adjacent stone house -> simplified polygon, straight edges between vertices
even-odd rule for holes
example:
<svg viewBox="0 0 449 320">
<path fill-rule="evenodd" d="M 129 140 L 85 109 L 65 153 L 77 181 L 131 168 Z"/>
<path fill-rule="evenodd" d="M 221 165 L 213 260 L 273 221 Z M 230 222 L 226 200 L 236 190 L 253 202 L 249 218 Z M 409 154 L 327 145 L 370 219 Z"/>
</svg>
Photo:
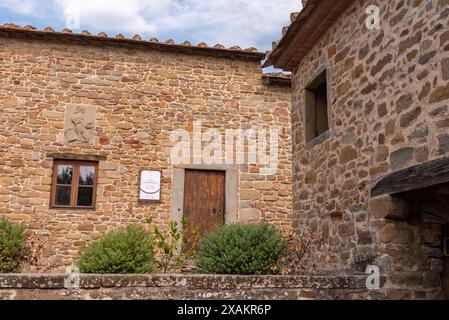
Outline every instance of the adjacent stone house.
<svg viewBox="0 0 449 320">
<path fill-rule="evenodd" d="M 448 198 L 449 136 L 449 2 L 445 0 L 394 0 L 390 1 L 310 0 L 303 1 L 304 7 L 301 12 L 292 14 L 292 24 L 283 30 L 283 39 L 275 43 L 266 63 L 293 73 L 292 81 L 293 93 L 292 110 L 293 132 L 293 177 L 295 226 L 300 229 L 310 229 L 316 237 L 325 240 L 326 248 L 319 251 L 313 262 L 323 269 L 347 269 L 365 271 L 366 265 L 377 265 L 386 276 L 385 293 L 389 298 L 428 298 L 441 297 L 443 289 L 448 297 L 448 264 L 449 208 Z"/>
<path fill-rule="evenodd" d="M 73 262 L 79 248 L 107 231 L 130 224 L 142 224 L 149 215 L 161 227 L 171 220 L 179 221 L 184 214 L 189 216 L 192 226 L 206 232 L 220 224 L 238 221 L 248 222 L 263 219 L 287 227 L 291 225 L 291 154 L 290 79 L 283 75 L 262 73 L 261 61 L 266 56 L 255 49 L 225 48 L 220 44 L 210 48 L 204 43 L 195 46 L 187 42 L 178 45 L 171 40 L 160 42 L 156 39 L 144 40 L 138 35 L 129 40 L 120 35 L 113 38 L 101 33 L 95 36 L 87 32 L 74 33 L 66 29 L 59 33 L 47 27 L 43 30 L 7 24 L 0 27 L 0 217 L 22 222 L 45 244 L 41 261 L 44 270 L 61 271 Z M 214 154 L 215 158 L 228 160 L 206 163 L 192 152 L 187 163 L 174 163 L 170 156 L 178 141 L 171 136 L 179 130 L 188 137 L 186 152 L 210 129 L 224 136 L 226 130 L 266 130 L 266 149 L 271 147 L 269 130 L 275 128 L 276 161 L 269 163 L 273 170 L 265 171 L 262 161 L 234 161 L 252 147 L 245 143 L 231 147 L 231 153 Z M 208 140 L 203 136 L 203 148 Z"/>
<path fill-rule="evenodd" d="M 159 226 L 187 215 L 194 226 L 206 232 L 223 223 L 266 219 L 278 225 L 308 231 L 326 244 L 309 258 L 319 269 L 364 271 L 368 265 L 376 265 L 387 278 L 382 290 L 371 292 L 373 298 L 429 298 L 448 297 L 449 279 L 449 84 L 449 2 L 445 0 L 308 0 L 300 13 L 292 13 L 292 25 L 283 29 L 283 38 L 275 43 L 264 64 L 292 72 L 292 98 L 289 77 L 277 74 L 262 74 L 261 62 L 266 56 L 254 49 L 212 47 L 152 39 L 146 41 L 136 34 L 131 40 L 119 35 L 112 39 L 103 33 L 94 36 L 88 33 L 56 32 L 50 28 L 39 30 L 7 24 L 0 27 L 0 217 L 25 222 L 31 231 L 46 242 L 40 264 L 53 272 L 72 263 L 78 249 L 105 232 L 129 224 L 143 223 L 151 215 Z M 256 155 L 256 161 L 236 161 L 259 146 L 235 141 L 230 150 L 222 138 L 213 150 L 215 161 L 205 161 L 202 157 L 214 133 L 224 137 L 227 131 L 256 129 L 264 134 L 274 128 L 274 140 L 266 139 L 262 149 L 276 149 L 275 170 Z M 187 163 L 173 163 L 173 150 L 179 143 L 172 135 L 189 137 L 179 151 L 190 159 Z"/>
</svg>

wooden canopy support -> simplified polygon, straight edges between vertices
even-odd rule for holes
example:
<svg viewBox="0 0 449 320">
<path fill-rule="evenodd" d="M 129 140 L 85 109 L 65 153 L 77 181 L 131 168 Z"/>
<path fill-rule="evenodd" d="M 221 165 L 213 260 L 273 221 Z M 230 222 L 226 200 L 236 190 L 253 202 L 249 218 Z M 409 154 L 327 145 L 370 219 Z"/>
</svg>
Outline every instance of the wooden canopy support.
<svg viewBox="0 0 449 320">
<path fill-rule="evenodd" d="M 387 194 L 392 195 L 426 188 L 438 185 L 438 184 L 449 183 L 449 157 L 445 157 L 439 159 L 415 166 L 396 172 L 387 175 L 374 182 L 371 191 L 372 196 L 374 197 Z"/>
<path fill-rule="evenodd" d="M 449 183 L 443 183 L 435 186 L 409 192 L 404 194 L 404 196 L 412 206 L 420 209 L 423 214 L 428 214 L 443 220 L 447 223 L 449 223 Z"/>
<path fill-rule="evenodd" d="M 426 214 L 429 214 L 441 219 L 447 223 L 449 223 L 449 215 L 448 206 L 444 206 L 437 204 L 438 205 L 424 204 L 421 207 L 423 212 Z"/>
</svg>

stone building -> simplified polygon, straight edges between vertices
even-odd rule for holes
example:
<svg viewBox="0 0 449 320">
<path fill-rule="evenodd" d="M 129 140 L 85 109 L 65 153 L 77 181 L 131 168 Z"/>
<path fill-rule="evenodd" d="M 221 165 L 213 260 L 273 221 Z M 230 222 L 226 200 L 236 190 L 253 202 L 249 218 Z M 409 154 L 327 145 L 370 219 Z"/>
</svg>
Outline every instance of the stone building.
<svg viewBox="0 0 449 320">
<path fill-rule="evenodd" d="M 448 203 L 449 133 L 449 2 L 445 0 L 394 0 L 390 1 L 346 0 L 303 0 L 304 8 L 300 13 L 292 13 L 292 25 L 283 29 L 283 38 L 274 44 L 265 66 L 271 65 L 292 72 L 293 170 L 293 209 L 296 227 L 302 229 L 310 228 L 316 237 L 325 240 L 326 246 L 318 252 L 314 262 L 323 269 L 347 269 L 365 271 L 366 265 L 377 265 L 387 277 L 384 294 L 390 298 L 428 298 L 441 297 L 443 290 L 448 295 L 448 265 L 449 207 Z"/>
<path fill-rule="evenodd" d="M 205 232 L 222 223 L 266 219 L 278 225 L 306 230 L 325 243 L 309 260 L 319 269 L 363 271 L 370 265 L 378 266 L 386 280 L 382 290 L 371 292 L 374 298 L 426 298 L 449 297 L 449 80 L 449 0 L 307 0 L 301 13 L 293 13 L 280 41 L 276 42 L 265 63 L 292 72 L 292 98 L 289 76 L 262 73 L 261 62 L 266 56 L 256 50 L 200 44 L 146 41 L 136 34 L 131 40 L 119 35 L 112 39 L 103 33 L 94 36 L 88 33 L 57 32 L 7 24 L 0 27 L 0 216 L 26 223 L 29 229 L 45 241 L 41 265 L 55 272 L 72 263 L 78 249 L 105 232 L 129 224 L 142 223 L 149 215 L 162 227 L 169 221 L 189 217 L 193 226 Z M 277 150 L 276 157 L 248 159 L 259 146 L 237 140 L 228 149 L 226 131 L 251 135 L 250 128 L 267 137 L 262 149 Z M 174 164 L 174 150 L 178 150 L 188 161 Z M 217 133 L 222 137 L 211 149 L 209 143 Z M 214 162 L 201 157 L 214 149 Z M 176 138 L 188 137 L 181 144 Z"/>
<path fill-rule="evenodd" d="M 0 217 L 23 222 L 45 245 L 40 263 L 45 270 L 60 271 L 73 262 L 79 248 L 107 231 L 129 224 L 142 224 L 149 215 L 161 227 L 171 220 L 179 221 L 183 215 L 190 217 L 192 228 L 205 232 L 222 223 L 266 219 L 279 225 L 291 226 L 291 154 L 290 79 L 280 74 L 262 74 L 261 62 L 266 55 L 252 48 L 244 50 L 238 47 L 224 48 L 221 44 L 209 48 L 204 42 L 196 46 L 189 43 L 176 44 L 171 40 L 160 42 L 156 39 L 142 40 L 139 34 L 128 40 L 120 34 L 113 38 L 101 33 L 95 36 L 87 32 L 74 33 L 66 29 L 59 33 L 49 28 L 42 30 L 5 23 L 0 30 Z M 277 145 L 274 162 L 251 161 L 236 161 L 252 147 L 244 140 L 236 140 L 229 154 L 223 139 L 217 141 L 223 152 L 212 153 L 214 161 L 206 163 L 190 146 L 204 139 L 200 152 L 205 152 L 208 129 L 224 137 L 225 131 L 250 130 L 266 133 L 266 150 Z M 190 161 L 173 163 L 171 152 L 181 141 L 172 135 L 178 131 L 189 139 L 179 150 Z"/>
</svg>

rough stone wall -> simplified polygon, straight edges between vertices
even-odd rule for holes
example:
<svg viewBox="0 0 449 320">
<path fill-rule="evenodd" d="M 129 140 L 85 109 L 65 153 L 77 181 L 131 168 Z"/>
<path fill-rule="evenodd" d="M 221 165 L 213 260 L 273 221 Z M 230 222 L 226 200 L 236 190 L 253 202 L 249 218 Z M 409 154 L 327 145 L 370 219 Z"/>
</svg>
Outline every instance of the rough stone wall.
<svg viewBox="0 0 449 320">
<path fill-rule="evenodd" d="M 294 163 L 293 176 L 295 224 L 302 229 L 310 228 L 320 238 L 326 240 L 327 248 L 314 257 L 317 264 L 324 268 L 347 268 L 363 270 L 367 264 L 378 264 L 389 276 L 389 297 L 432 297 L 437 295 L 440 287 L 441 263 L 441 225 L 427 222 L 420 213 L 404 222 L 376 218 L 369 214 L 370 187 L 374 180 L 387 173 L 446 155 L 449 151 L 449 115 L 448 110 L 449 88 L 449 2 L 445 0 L 414 0 L 368 1 L 361 0 L 354 2 L 317 43 L 295 70 L 293 80 L 293 147 Z M 320 142 L 306 144 L 304 134 L 304 90 L 318 69 L 325 65 L 330 73 L 331 128 L 329 137 L 323 137 Z M 368 30 L 365 25 L 365 9 L 372 4 L 380 5 L 381 11 L 380 30 Z"/>
<path fill-rule="evenodd" d="M 212 299 L 231 300 L 304 300 L 317 299 L 324 300 L 347 299 L 381 299 L 386 297 L 381 290 L 366 290 L 366 274 L 349 274 L 318 276 L 243 276 L 201 275 L 81 275 L 78 288 L 67 289 L 64 285 L 68 275 L 55 274 L 51 275 L 41 274 L 31 274 L 9 275 L 0 275 L 0 300 L 101 300 L 108 299 L 131 300 L 208 300 Z"/>
<path fill-rule="evenodd" d="M 291 225 L 291 142 L 290 109 L 291 93 L 288 87 L 263 85 L 260 62 L 178 54 L 132 47 L 98 46 L 36 40 L 0 37 L 0 216 L 16 221 L 22 221 L 46 243 L 41 263 L 48 270 L 65 270 L 64 266 L 72 263 L 78 249 L 107 231 L 128 224 L 142 223 L 147 216 L 153 216 L 156 223 L 164 225 L 171 219 L 170 214 L 173 166 L 169 162 L 170 149 L 175 143 L 169 139 L 171 132 L 176 129 L 192 130 L 193 120 L 201 120 L 203 129 L 216 128 L 223 134 L 225 129 L 245 129 L 251 127 L 279 127 L 281 131 L 279 141 L 279 163 L 277 173 L 269 176 L 261 175 L 259 165 L 241 165 L 239 173 L 239 221 L 252 221 L 266 219 L 276 224 Z M 104 156 L 106 160 L 100 161 L 96 207 L 95 211 L 49 209 L 53 159 L 49 156 L 54 153 L 67 153 Z M 65 109 L 78 105 L 97 109 L 92 143 L 68 143 L 64 133 Z M 145 168 L 163 171 L 161 203 L 138 203 L 139 171 Z"/>
</svg>

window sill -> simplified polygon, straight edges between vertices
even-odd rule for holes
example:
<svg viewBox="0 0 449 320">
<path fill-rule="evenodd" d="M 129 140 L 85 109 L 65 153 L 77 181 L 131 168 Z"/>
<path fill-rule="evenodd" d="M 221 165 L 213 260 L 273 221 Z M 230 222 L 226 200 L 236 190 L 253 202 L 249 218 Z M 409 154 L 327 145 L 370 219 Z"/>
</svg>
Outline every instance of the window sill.
<svg viewBox="0 0 449 320">
<path fill-rule="evenodd" d="M 314 148 L 316 146 L 321 144 L 325 141 L 329 139 L 331 135 L 331 131 L 329 130 L 328 130 L 312 140 L 306 143 L 305 148 L 306 150 L 310 150 Z"/>
</svg>

